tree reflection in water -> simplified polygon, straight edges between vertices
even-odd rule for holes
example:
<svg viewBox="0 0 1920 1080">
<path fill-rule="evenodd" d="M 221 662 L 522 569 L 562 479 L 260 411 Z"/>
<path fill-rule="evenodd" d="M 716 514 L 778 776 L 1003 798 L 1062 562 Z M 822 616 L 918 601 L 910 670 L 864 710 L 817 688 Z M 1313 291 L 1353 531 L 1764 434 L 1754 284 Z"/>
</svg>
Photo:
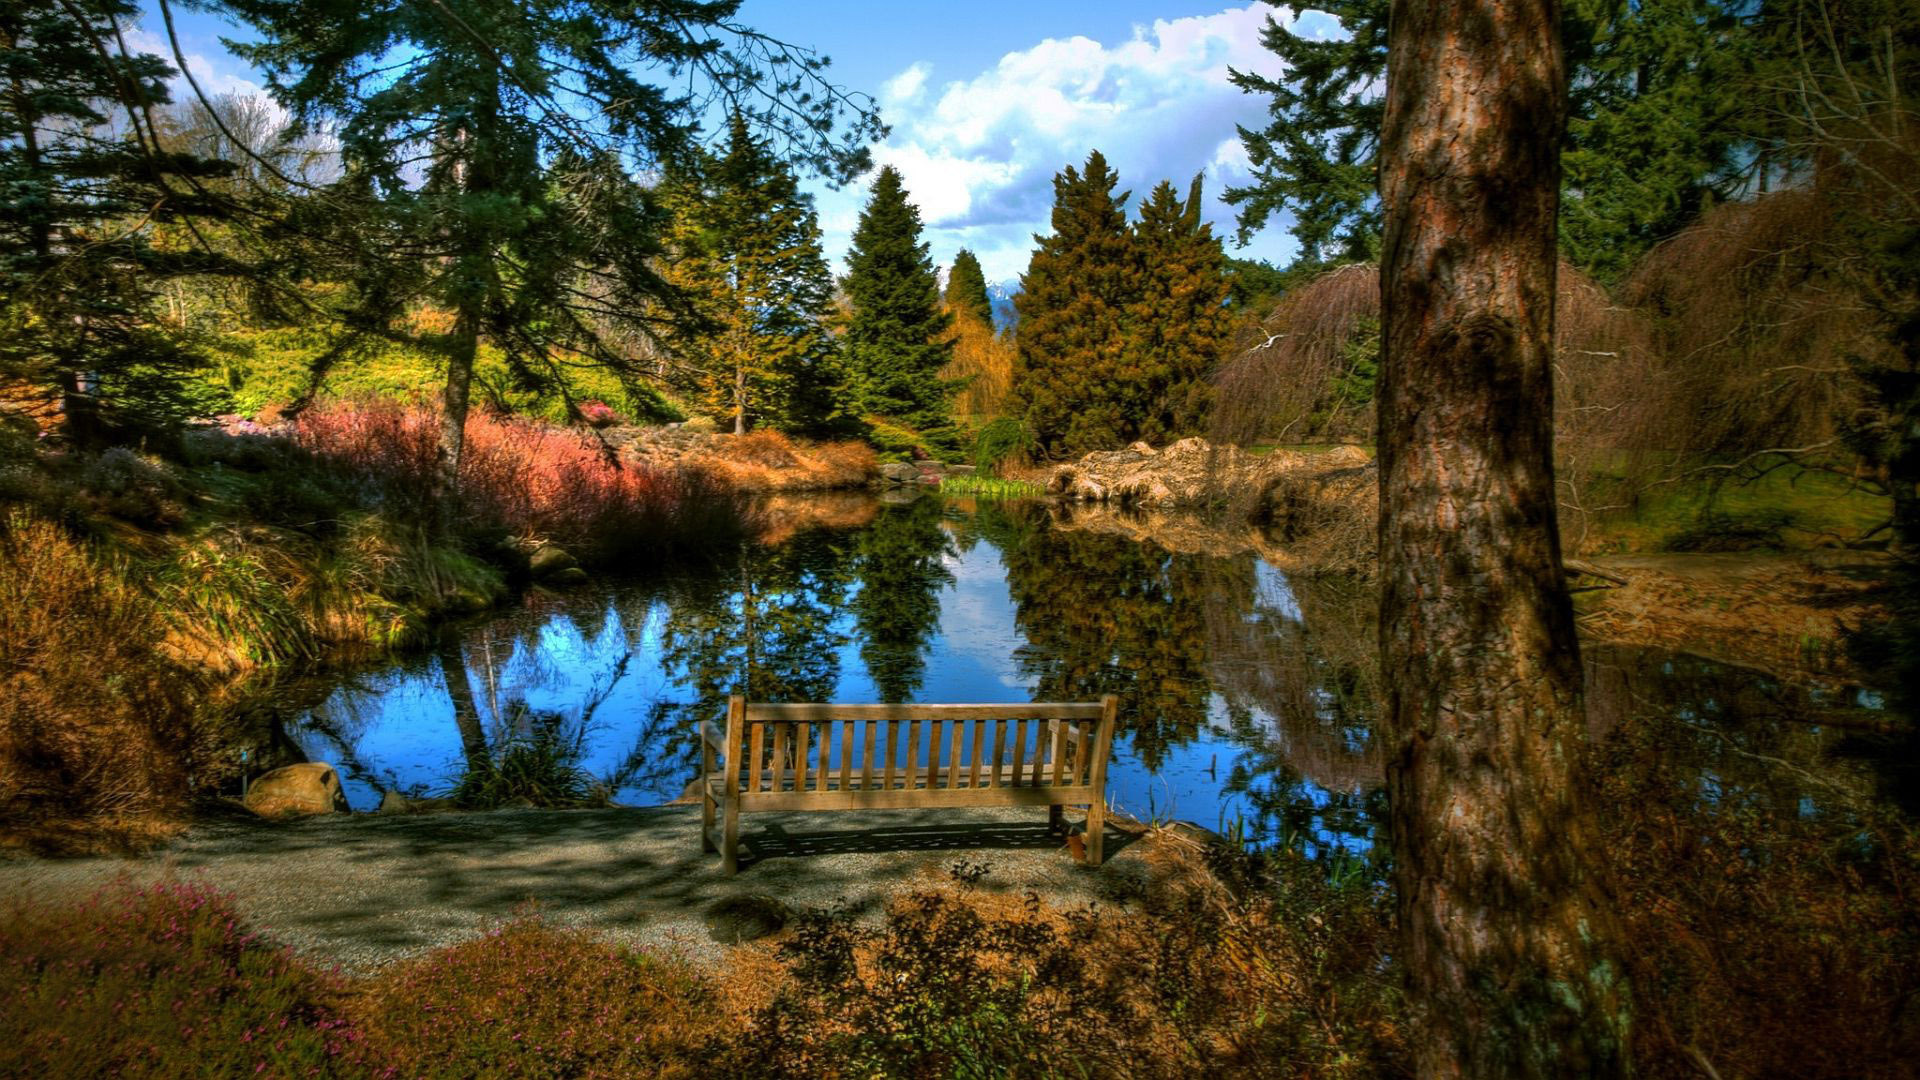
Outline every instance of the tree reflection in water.
<svg viewBox="0 0 1920 1080">
<path fill-rule="evenodd" d="M 444 788 L 455 774 L 499 753 L 510 715 L 558 716 L 595 777 L 624 802 L 657 802 L 679 796 L 696 769 L 695 719 L 721 720 L 730 692 L 765 700 L 912 700 L 925 694 L 932 654 L 943 656 L 937 679 L 942 700 L 1084 699 L 1118 693 L 1123 726 L 1109 791 L 1128 813 L 1168 813 L 1213 828 L 1238 824 L 1249 841 L 1384 860 L 1381 747 L 1374 733 L 1377 695 L 1372 588 L 1349 578 L 1285 575 L 1246 552 L 1174 553 L 1129 537 L 1096 533 L 1033 504 L 965 504 L 929 497 L 826 527 L 798 526 L 771 545 L 747 544 L 716 553 L 712 563 L 566 595 L 531 593 L 518 610 L 452 631 L 433 650 L 372 670 L 278 690 L 263 715 L 290 719 L 310 755 L 340 764 L 362 809 L 385 789 Z M 1793 769 L 1824 775 L 1834 737 L 1787 716 L 1801 707 L 1832 710 L 1755 672 L 1625 650 L 1590 649 L 1586 658 L 1595 743 L 1623 726 L 1658 723 L 1662 741 L 1691 763 L 1700 791 L 1795 811 L 1808 795 Z M 1794 763 L 1780 783 L 1750 779 L 1759 757 Z M 1812 807 L 1835 803 L 1815 791 Z"/>
</svg>

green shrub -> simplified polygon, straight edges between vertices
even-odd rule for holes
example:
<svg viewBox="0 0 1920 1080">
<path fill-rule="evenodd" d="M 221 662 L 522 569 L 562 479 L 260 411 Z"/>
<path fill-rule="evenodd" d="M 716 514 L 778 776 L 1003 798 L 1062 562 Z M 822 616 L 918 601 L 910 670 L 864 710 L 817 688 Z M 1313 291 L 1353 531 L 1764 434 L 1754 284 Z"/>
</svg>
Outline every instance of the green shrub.
<svg viewBox="0 0 1920 1080">
<path fill-rule="evenodd" d="M 1031 429 L 1022 420 L 1012 417 L 1001 417 L 987 424 L 976 435 L 973 446 L 973 464 L 983 471 L 991 471 L 1003 464 L 1019 464 L 1031 459 L 1037 444 Z"/>
<path fill-rule="evenodd" d="M 594 791 L 590 776 L 579 765 L 582 753 L 580 729 L 571 730 L 561 714 L 534 710 L 521 701 L 509 703 L 503 725 L 510 734 L 484 758 L 469 762 L 449 793 L 455 804 L 468 809 L 491 809 L 522 802 L 540 807 L 564 807 L 582 805 Z"/>
</svg>

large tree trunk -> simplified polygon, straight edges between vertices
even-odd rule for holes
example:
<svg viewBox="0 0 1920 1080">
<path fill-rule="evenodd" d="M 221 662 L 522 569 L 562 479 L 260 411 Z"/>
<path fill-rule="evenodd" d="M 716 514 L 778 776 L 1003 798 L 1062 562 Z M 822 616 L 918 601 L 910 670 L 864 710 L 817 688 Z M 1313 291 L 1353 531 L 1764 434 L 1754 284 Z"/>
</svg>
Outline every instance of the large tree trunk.
<svg viewBox="0 0 1920 1080">
<path fill-rule="evenodd" d="M 1560 150 L 1566 97 L 1557 0 L 1465 0 L 1455 5 L 1396 0 L 1392 11 L 1387 101 L 1380 157 L 1385 226 L 1382 283 L 1386 327 L 1377 416 L 1381 487 L 1381 642 L 1393 752 L 1389 776 L 1402 954 L 1420 1012 L 1418 1063 L 1422 1076 L 1620 1076 L 1626 1069 L 1627 1000 L 1608 910 L 1597 889 L 1595 831 L 1582 811 L 1575 773 L 1582 734 L 1581 669 L 1559 552 L 1551 455 L 1551 348 Z"/>
</svg>

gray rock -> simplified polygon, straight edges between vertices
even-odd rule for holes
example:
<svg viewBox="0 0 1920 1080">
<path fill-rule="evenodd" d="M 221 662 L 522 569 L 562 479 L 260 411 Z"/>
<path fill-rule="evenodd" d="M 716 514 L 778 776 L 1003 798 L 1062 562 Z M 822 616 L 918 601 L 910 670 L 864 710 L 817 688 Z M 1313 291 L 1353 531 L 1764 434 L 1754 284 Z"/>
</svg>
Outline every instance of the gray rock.
<svg viewBox="0 0 1920 1080">
<path fill-rule="evenodd" d="M 561 588 L 569 588 L 586 584 L 592 580 L 590 576 L 584 569 L 574 566 L 562 569 L 551 574 L 542 579 L 542 584 L 552 587 Z"/>
<path fill-rule="evenodd" d="M 249 785 L 244 801 L 247 808 L 263 816 L 276 817 L 350 812 L 336 770 L 327 763 L 302 763 L 283 767 L 264 774 Z"/>
<path fill-rule="evenodd" d="M 955 464 L 946 467 L 946 474 L 954 476 L 970 476 L 977 473 L 977 467 L 971 465 Z"/>
<path fill-rule="evenodd" d="M 531 557 L 529 567 L 532 576 L 537 579 L 543 579 L 569 569 L 577 568 L 579 561 L 557 545 L 546 544 L 539 548 Z"/>
<path fill-rule="evenodd" d="M 411 812 L 413 808 L 410 800 L 397 790 L 387 790 L 383 795 L 376 813 L 384 815 L 403 814 Z"/>
<path fill-rule="evenodd" d="M 883 479 L 891 483 L 901 484 L 917 482 L 921 475 L 921 470 L 913 464 L 902 462 L 886 463 L 880 467 L 880 473 Z"/>
</svg>

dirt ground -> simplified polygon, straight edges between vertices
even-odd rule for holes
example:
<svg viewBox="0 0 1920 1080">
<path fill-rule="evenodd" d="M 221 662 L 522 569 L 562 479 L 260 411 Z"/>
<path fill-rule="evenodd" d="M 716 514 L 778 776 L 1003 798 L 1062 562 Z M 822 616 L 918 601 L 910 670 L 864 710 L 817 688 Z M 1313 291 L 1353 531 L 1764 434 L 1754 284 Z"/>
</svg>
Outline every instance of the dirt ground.
<svg viewBox="0 0 1920 1080">
<path fill-rule="evenodd" d="M 283 823 L 237 818 L 195 825 L 174 842 L 140 858 L 0 859 L 0 902 L 57 903 L 114 883 L 197 880 L 233 894 L 257 927 L 312 959 L 358 973 L 478 935 L 527 908 L 554 925 L 581 927 L 625 943 L 671 950 L 704 962 L 717 962 L 733 931 L 720 911 L 736 909 L 741 898 L 794 911 L 843 908 L 857 915 L 877 916 L 894 893 L 951 881 L 950 868 L 961 861 L 991 867 L 977 888 L 1020 897 L 1031 891 L 1058 906 L 1124 905 L 1147 886 L 1152 843 L 1109 820 L 1106 863 L 1095 871 L 1073 860 L 1061 836 L 1047 829 L 1045 809 L 925 810 L 819 814 L 761 813 L 743 819 L 743 868 L 734 878 L 721 877 L 719 856 L 700 852 L 697 806 L 564 811 L 519 810 L 396 816 L 330 815 Z"/>
</svg>

